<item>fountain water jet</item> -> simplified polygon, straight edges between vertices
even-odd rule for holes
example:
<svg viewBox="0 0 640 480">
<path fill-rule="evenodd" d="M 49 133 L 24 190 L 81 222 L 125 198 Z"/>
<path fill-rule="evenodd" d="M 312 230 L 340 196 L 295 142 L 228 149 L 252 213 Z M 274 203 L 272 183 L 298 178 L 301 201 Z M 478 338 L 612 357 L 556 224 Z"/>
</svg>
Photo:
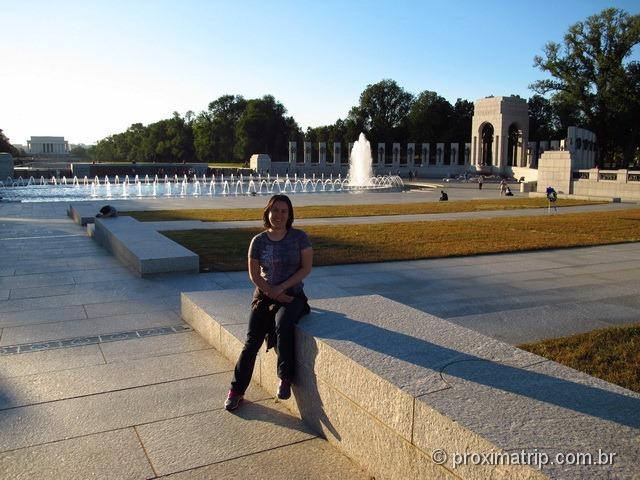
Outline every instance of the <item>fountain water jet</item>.
<svg viewBox="0 0 640 480">
<path fill-rule="evenodd" d="M 358 140 L 354 143 L 349 156 L 349 186 L 354 187 L 365 187 L 370 185 L 373 175 L 371 149 L 369 141 L 365 137 L 364 133 L 360 133 Z"/>
</svg>

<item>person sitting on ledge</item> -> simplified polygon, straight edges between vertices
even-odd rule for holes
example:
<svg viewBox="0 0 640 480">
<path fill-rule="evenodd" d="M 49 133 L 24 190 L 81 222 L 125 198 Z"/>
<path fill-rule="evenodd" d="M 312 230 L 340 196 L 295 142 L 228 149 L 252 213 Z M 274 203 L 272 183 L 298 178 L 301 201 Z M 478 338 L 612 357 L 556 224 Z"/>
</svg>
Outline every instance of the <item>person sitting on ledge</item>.
<svg viewBox="0 0 640 480">
<path fill-rule="evenodd" d="M 96 218 L 104 218 L 115 217 L 117 216 L 117 212 L 116 208 L 110 205 L 106 205 L 100 209 L 98 214 L 96 214 Z"/>
<path fill-rule="evenodd" d="M 256 287 L 253 297 L 246 341 L 235 367 L 230 389 L 224 405 L 226 410 L 231 411 L 238 408 L 249 385 L 253 371 L 257 354 L 266 337 L 268 350 L 271 346 L 276 346 L 277 360 L 277 374 L 280 379 L 277 395 L 279 399 L 288 399 L 291 394 L 291 383 L 295 374 L 294 327 L 301 317 L 311 312 L 304 293 L 302 280 L 310 274 L 312 268 L 313 252 L 309 239 L 304 231 L 292 228 L 294 217 L 293 207 L 289 198 L 285 195 L 278 194 L 271 197 L 263 212 L 264 231 L 253 238 L 249 246 L 248 259 L 249 277 Z"/>
<path fill-rule="evenodd" d="M 441 197 L 440 195 L 439 201 L 448 201 L 448 196 L 446 192 L 442 191 L 441 192 Z"/>
</svg>

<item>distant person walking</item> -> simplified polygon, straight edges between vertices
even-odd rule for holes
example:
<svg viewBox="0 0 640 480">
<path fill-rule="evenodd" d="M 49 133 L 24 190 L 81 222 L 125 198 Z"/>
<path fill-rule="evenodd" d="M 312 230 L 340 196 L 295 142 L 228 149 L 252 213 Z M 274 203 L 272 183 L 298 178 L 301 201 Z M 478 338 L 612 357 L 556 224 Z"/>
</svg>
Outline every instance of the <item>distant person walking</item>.
<svg viewBox="0 0 640 480">
<path fill-rule="evenodd" d="M 553 187 L 549 186 L 546 190 L 546 194 L 548 201 L 548 213 L 551 213 L 551 209 L 553 206 L 554 212 L 558 213 L 557 212 L 557 193 Z"/>
<path fill-rule="evenodd" d="M 478 186 L 479 190 L 482 190 L 483 184 L 483 175 L 480 175 L 478 178 Z"/>
</svg>

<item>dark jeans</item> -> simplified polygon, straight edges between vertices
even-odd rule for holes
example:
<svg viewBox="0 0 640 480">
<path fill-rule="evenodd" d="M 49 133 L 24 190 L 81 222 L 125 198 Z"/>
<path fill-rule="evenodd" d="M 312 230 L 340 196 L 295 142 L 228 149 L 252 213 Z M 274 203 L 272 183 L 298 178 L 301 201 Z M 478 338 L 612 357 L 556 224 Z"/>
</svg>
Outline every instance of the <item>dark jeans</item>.
<svg viewBox="0 0 640 480">
<path fill-rule="evenodd" d="M 235 367 L 231 387 L 237 394 L 244 394 L 250 382 L 254 367 L 257 354 L 268 333 L 275 323 L 277 362 L 277 373 L 279 378 L 291 380 L 295 373 L 294 327 L 301 317 L 308 312 L 308 305 L 305 295 L 295 297 L 290 303 L 280 303 L 258 294 L 252 303 L 252 307 L 245 344 Z"/>
</svg>

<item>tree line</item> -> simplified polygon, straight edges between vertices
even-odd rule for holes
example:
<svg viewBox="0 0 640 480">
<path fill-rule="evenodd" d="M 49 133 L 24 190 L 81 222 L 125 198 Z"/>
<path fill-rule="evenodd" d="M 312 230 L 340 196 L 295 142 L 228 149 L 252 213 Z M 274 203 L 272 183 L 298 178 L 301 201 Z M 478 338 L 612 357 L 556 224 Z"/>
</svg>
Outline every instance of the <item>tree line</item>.
<svg viewBox="0 0 640 480">
<path fill-rule="evenodd" d="M 360 132 L 364 132 L 373 145 L 379 142 L 429 142 L 459 143 L 470 142 L 473 102 L 459 98 L 453 105 L 436 92 L 427 90 L 414 95 L 389 78 L 366 87 L 346 117 L 330 125 L 308 128 L 304 133 L 282 104 L 270 95 L 255 99 L 246 99 L 239 95 L 224 95 L 211 102 L 206 110 L 196 114 L 190 110 L 183 117 L 175 111 L 172 117 L 145 126 L 139 123 L 133 124 L 124 132 L 109 136 L 87 150 L 77 149 L 71 153 L 100 161 L 245 163 L 252 153 L 268 153 L 274 161 L 287 161 L 289 142 L 340 142 L 345 145 L 356 140 Z M 640 40 L 640 15 L 631 15 L 619 9 L 609 8 L 570 27 L 561 44 L 550 42 L 544 47 L 543 55 L 534 57 L 534 65 L 550 77 L 528 86 L 536 93 L 528 99 L 529 115 L 529 141 L 535 141 L 565 138 L 567 126 L 575 125 L 594 131 L 597 137 L 597 147 L 599 160 L 621 167 L 640 163 L 640 63 L 628 60 Z M 7 147 L 0 136 L 0 151 Z"/>
<path fill-rule="evenodd" d="M 459 98 L 453 105 L 434 91 L 425 91 L 415 96 L 404 89 L 393 80 L 385 79 L 377 83 L 367 86 L 360 96 L 359 103 L 351 109 L 345 119 L 338 119 L 334 124 L 310 128 L 303 132 L 293 117 L 286 115 L 286 108 L 271 95 L 256 99 L 246 99 L 239 95 L 224 95 L 210 103 L 207 109 L 196 115 L 191 111 L 182 116 L 175 111 L 172 117 L 146 126 L 139 123 L 133 124 L 124 132 L 109 136 L 87 150 L 75 149 L 72 153 L 98 161 L 243 163 L 254 153 L 268 153 L 274 161 L 288 161 L 288 141 L 311 142 L 316 149 L 319 142 L 328 142 L 330 156 L 332 142 L 340 142 L 344 146 L 356 140 L 360 132 L 364 132 L 372 144 L 398 142 L 402 144 L 425 141 L 451 143 L 469 142 L 473 112 L 473 102 Z M 565 126 L 555 112 L 552 102 L 539 95 L 535 95 L 529 100 L 530 120 L 530 140 L 545 140 L 558 137 Z"/>
</svg>

